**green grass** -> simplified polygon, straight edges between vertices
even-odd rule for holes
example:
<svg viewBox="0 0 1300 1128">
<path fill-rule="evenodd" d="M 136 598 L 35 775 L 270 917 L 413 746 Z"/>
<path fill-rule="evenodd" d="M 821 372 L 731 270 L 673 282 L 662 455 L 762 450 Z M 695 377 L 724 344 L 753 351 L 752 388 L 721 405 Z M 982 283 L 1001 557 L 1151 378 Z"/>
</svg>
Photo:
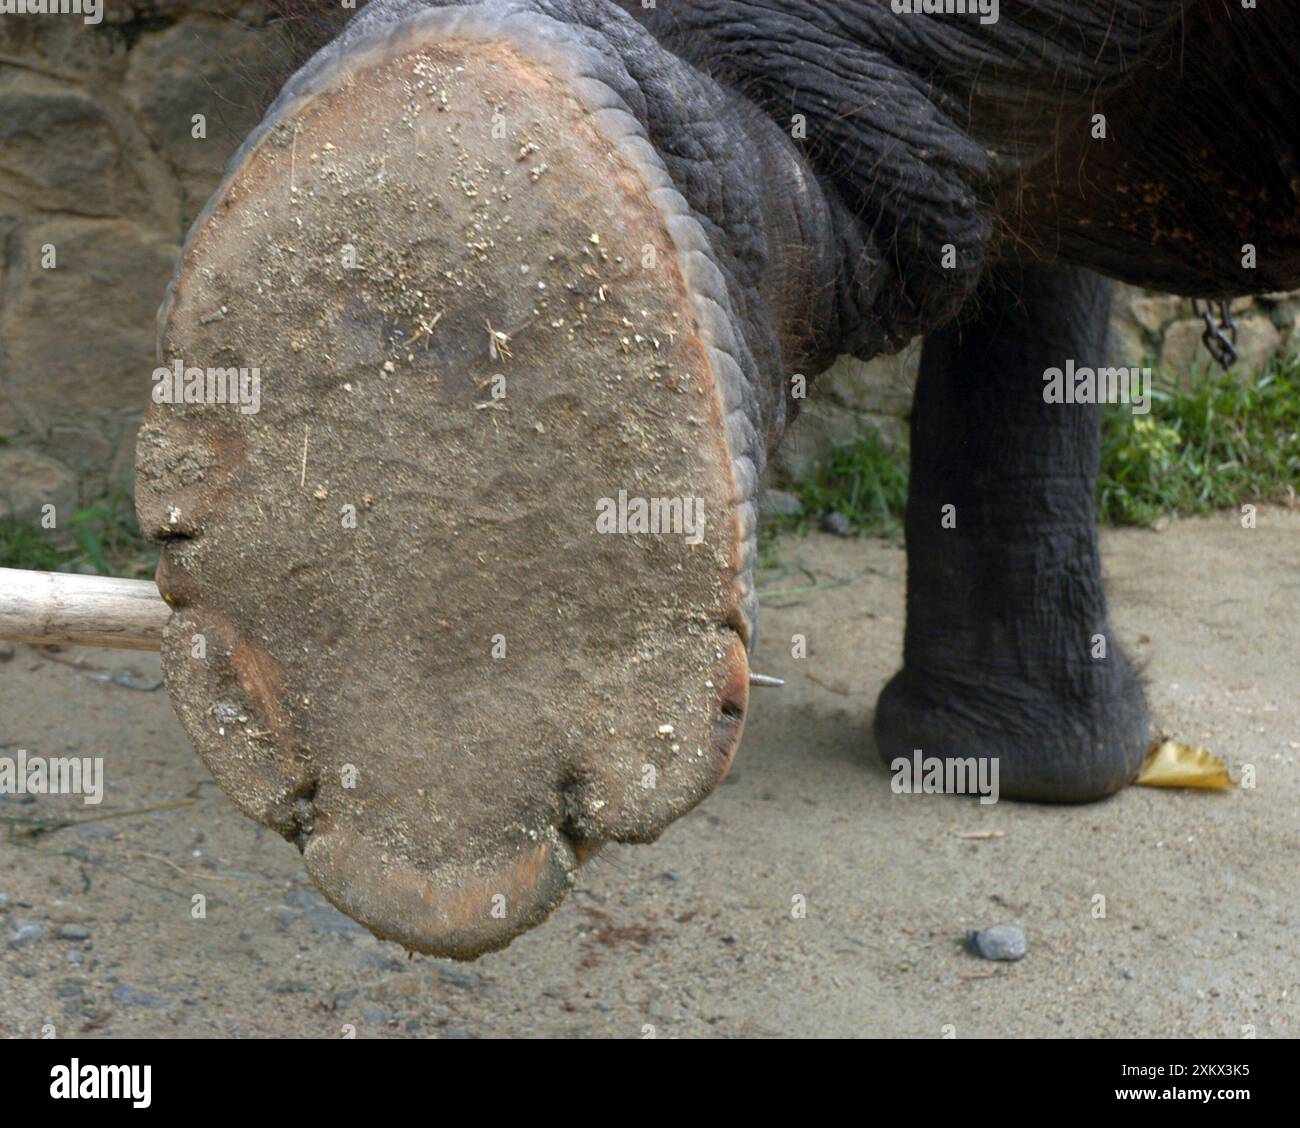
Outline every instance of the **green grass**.
<svg viewBox="0 0 1300 1128">
<path fill-rule="evenodd" d="M 1157 380 L 1150 413 L 1139 417 L 1120 404 L 1106 408 L 1103 416 L 1102 469 L 1097 487 L 1100 519 L 1116 524 L 1151 525 L 1164 515 L 1193 515 L 1252 502 L 1291 499 L 1300 480 L 1300 359 L 1299 355 L 1288 362 L 1276 364 L 1251 380 L 1225 375 L 1184 392 Z"/>
<path fill-rule="evenodd" d="M 1101 467 L 1097 488 L 1100 520 L 1114 524 L 1150 526 L 1163 517 L 1197 515 L 1250 502 L 1292 500 L 1300 483 L 1300 356 L 1275 364 L 1253 379 L 1224 374 L 1186 391 L 1159 377 L 1154 383 L 1150 413 L 1136 416 L 1127 405 L 1108 406 L 1103 411 Z M 811 480 L 790 488 L 803 505 L 799 515 L 774 517 L 765 522 L 763 548 L 770 548 L 773 533 L 806 531 L 832 510 L 845 515 L 854 534 L 893 535 L 899 530 L 909 486 L 907 448 L 889 449 L 873 432 L 835 450 Z"/>
<path fill-rule="evenodd" d="M 0 567 L 18 568 L 38 570 L 55 570 L 67 560 L 67 555 L 57 547 L 49 533 L 40 529 L 33 523 L 19 523 L 10 519 L 0 519 Z"/>
<path fill-rule="evenodd" d="M 121 493 L 111 498 L 101 499 L 78 511 L 68 521 L 67 528 L 44 530 L 35 522 L 18 522 L 10 518 L 0 519 L 0 567 L 46 570 L 73 569 L 79 566 L 91 566 L 101 575 L 133 577 L 153 574 L 159 550 L 146 542 L 140 532 L 129 495 Z"/>
<path fill-rule="evenodd" d="M 869 431 L 850 443 L 835 448 L 810 479 L 790 489 L 801 501 L 802 511 L 799 515 L 774 517 L 768 525 L 774 532 L 789 531 L 804 532 L 831 512 L 838 512 L 846 518 L 853 533 L 891 536 L 900 530 L 907 498 L 908 480 L 908 457 L 906 448 L 890 449 L 875 432 Z"/>
</svg>

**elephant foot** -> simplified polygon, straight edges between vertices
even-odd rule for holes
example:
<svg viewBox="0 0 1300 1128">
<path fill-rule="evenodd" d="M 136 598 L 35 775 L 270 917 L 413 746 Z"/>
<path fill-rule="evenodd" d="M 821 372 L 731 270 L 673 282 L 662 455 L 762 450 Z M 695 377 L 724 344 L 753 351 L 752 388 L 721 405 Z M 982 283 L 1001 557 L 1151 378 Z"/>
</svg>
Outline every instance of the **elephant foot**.
<svg viewBox="0 0 1300 1128">
<path fill-rule="evenodd" d="M 1096 405 L 1059 405 L 1044 397 L 1042 373 L 1069 357 L 1081 364 L 1101 364 L 1108 326 L 1109 286 L 1092 274 L 1050 266 L 1008 264 L 987 279 L 978 304 L 963 320 L 926 336 L 912 419 L 912 471 L 906 523 L 908 579 L 904 669 L 881 693 L 875 722 L 878 747 L 887 764 L 916 752 L 943 759 L 973 757 L 991 769 L 996 761 L 1001 796 L 1063 803 L 1100 799 L 1133 780 L 1149 744 L 1143 689 L 1109 628 L 1095 511 L 1101 421 Z"/>
<path fill-rule="evenodd" d="M 1132 783 L 1149 749 L 1149 720 L 1140 679 L 1121 656 L 1103 690 L 1085 698 L 1055 694 L 1021 681 L 953 685 L 903 669 L 890 680 L 878 699 L 874 723 L 875 745 L 883 762 L 916 792 L 913 766 L 918 749 L 925 761 L 974 762 L 965 778 L 993 784 L 995 798 L 1067 803 L 1100 800 Z"/>
<path fill-rule="evenodd" d="M 517 35 L 513 19 L 453 8 L 391 26 L 310 67 L 276 105 L 192 233 L 161 319 L 160 355 L 167 372 L 235 368 L 261 377 L 256 402 L 154 402 L 139 440 L 137 490 L 141 524 L 165 544 L 157 583 L 175 610 L 163 643 L 164 674 L 178 715 L 211 772 L 239 809 L 298 844 L 312 878 L 334 904 L 381 936 L 428 954 L 466 958 L 500 947 L 551 912 L 573 882 L 576 867 L 605 841 L 649 841 L 717 786 L 736 754 L 747 706 L 755 502 L 765 418 L 727 263 L 615 89 L 596 78 L 602 59 L 548 34 Z"/>
</svg>

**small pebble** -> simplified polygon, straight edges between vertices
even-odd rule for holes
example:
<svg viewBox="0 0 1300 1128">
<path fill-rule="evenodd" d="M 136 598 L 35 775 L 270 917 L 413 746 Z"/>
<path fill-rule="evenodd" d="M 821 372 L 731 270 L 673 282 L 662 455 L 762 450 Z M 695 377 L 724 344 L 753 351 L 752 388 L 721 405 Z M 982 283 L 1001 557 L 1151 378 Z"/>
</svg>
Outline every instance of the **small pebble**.
<svg viewBox="0 0 1300 1128">
<path fill-rule="evenodd" d="M 40 942 L 47 937 L 47 929 L 45 925 L 39 922 L 21 919 L 14 919 L 14 932 L 9 942 L 9 946 L 16 949 Z"/>
<path fill-rule="evenodd" d="M 775 489 L 766 491 L 760 500 L 759 507 L 762 514 L 766 516 L 778 516 L 797 517 L 802 511 L 802 504 L 799 498 L 791 493 Z"/>
<path fill-rule="evenodd" d="M 150 1009 L 159 1009 L 165 1007 L 165 1000 L 159 995 L 124 984 L 121 984 L 113 989 L 111 996 L 112 1001 L 120 1005 L 139 1007 Z"/>
<path fill-rule="evenodd" d="M 1018 927 L 1011 925 L 997 925 L 978 931 L 968 931 L 967 942 L 970 951 L 984 959 L 1000 961 L 1019 961 L 1026 953 L 1026 942 L 1024 934 Z"/>
<path fill-rule="evenodd" d="M 271 989 L 273 993 L 280 994 L 309 993 L 313 990 L 312 985 L 306 981 L 289 979 L 280 982 L 273 985 Z"/>
<path fill-rule="evenodd" d="M 314 932 L 332 934 L 369 934 L 362 926 L 349 918 L 330 905 L 325 905 L 320 908 L 310 910 L 302 914 L 301 922 Z"/>
<path fill-rule="evenodd" d="M 823 516 L 821 524 L 823 530 L 834 535 L 845 537 L 853 535 L 851 525 L 847 517 L 837 511 L 830 511 Z"/>
<path fill-rule="evenodd" d="M 90 938 L 90 931 L 85 926 L 74 924 L 65 924 L 59 928 L 56 934 L 56 939 L 71 941 L 82 941 Z"/>
</svg>

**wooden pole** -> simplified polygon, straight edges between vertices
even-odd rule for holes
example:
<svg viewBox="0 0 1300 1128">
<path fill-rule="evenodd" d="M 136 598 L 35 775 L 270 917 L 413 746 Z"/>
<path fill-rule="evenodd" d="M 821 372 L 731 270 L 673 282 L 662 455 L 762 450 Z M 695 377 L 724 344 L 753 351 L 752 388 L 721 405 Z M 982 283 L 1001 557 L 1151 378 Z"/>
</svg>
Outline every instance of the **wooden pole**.
<svg viewBox="0 0 1300 1128">
<path fill-rule="evenodd" d="M 157 651 L 160 647 L 162 630 L 171 615 L 171 608 L 164 602 L 152 581 L 8 569 L 0 569 L 0 639 L 44 645 L 60 644 Z"/>
</svg>

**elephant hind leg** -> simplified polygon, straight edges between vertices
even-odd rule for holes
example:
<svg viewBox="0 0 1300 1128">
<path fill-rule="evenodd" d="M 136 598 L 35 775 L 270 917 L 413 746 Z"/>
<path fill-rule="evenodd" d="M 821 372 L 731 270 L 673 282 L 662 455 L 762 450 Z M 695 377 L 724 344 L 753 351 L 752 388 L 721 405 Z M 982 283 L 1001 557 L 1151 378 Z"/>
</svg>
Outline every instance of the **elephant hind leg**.
<svg viewBox="0 0 1300 1128">
<path fill-rule="evenodd" d="M 1148 718 L 1140 682 L 1109 631 L 1098 549 L 1094 488 L 1099 459 L 1099 407 L 1049 402 L 1045 396 L 1045 369 L 1094 366 L 1101 360 L 1109 301 L 1108 283 L 1079 270 L 1014 267 L 988 278 L 973 317 L 926 338 L 912 424 L 912 483 L 906 521 L 908 577 L 905 665 L 880 696 L 875 723 L 878 750 L 888 765 L 919 750 L 927 757 L 997 761 L 999 793 L 1012 798 L 1069 802 L 1104 798 L 1133 780 L 1148 745 Z"/>
</svg>

